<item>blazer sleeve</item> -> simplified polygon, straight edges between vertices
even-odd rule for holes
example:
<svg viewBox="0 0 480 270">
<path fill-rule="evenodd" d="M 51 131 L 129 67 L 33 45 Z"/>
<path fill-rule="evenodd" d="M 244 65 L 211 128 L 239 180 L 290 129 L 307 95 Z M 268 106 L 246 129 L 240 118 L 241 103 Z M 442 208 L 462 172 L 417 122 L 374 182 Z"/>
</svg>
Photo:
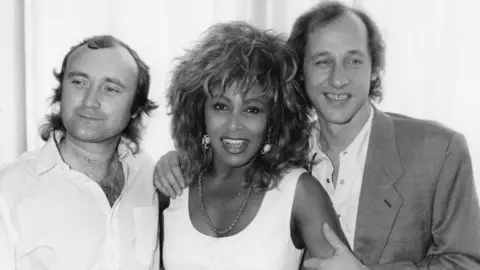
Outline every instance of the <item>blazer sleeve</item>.
<svg viewBox="0 0 480 270">
<path fill-rule="evenodd" d="M 456 133 L 451 139 L 440 171 L 437 178 L 438 180 L 434 200 L 431 231 L 434 241 L 427 251 L 427 256 L 419 262 L 407 261 L 401 261 L 370 267 L 375 270 L 392 269 L 480 269 L 480 209 L 473 175 L 472 164 L 466 141 L 463 135 Z"/>
</svg>

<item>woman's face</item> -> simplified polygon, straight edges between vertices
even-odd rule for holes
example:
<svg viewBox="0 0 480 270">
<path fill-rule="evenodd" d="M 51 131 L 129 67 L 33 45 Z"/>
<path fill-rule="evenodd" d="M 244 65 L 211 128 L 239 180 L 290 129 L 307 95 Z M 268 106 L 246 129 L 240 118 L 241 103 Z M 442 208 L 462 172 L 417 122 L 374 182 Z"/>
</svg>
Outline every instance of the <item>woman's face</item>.
<svg viewBox="0 0 480 270">
<path fill-rule="evenodd" d="M 257 154 L 263 146 L 264 141 L 266 137 L 267 123 L 268 116 L 270 109 L 268 97 L 265 96 L 261 87 L 256 84 L 246 95 L 236 88 L 236 84 L 232 84 L 223 94 L 219 93 L 212 98 L 208 97 L 205 106 L 205 115 L 206 133 L 210 138 L 212 149 L 214 154 L 215 164 L 222 164 L 228 167 L 242 167 L 249 164 Z"/>
</svg>

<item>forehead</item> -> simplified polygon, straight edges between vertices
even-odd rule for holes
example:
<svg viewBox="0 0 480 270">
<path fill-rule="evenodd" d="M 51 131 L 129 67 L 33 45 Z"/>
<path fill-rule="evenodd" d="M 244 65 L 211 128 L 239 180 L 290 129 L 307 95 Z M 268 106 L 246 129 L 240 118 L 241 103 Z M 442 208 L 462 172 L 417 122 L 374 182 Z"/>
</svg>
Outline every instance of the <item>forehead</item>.
<svg viewBox="0 0 480 270">
<path fill-rule="evenodd" d="M 355 50 L 367 53 L 367 48 L 368 38 L 366 26 L 360 18 L 353 13 L 349 12 L 326 25 L 317 27 L 309 34 L 307 42 L 307 53 L 311 54 L 322 51 L 339 52 Z"/>
<path fill-rule="evenodd" d="M 72 71 L 81 71 L 93 77 L 114 77 L 121 80 L 128 81 L 132 80 L 136 81 L 138 70 L 135 60 L 125 48 L 118 46 L 109 48 L 95 49 L 91 49 L 84 45 L 73 52 L 68 59 L 66 68 L 67 72 Z"/>
<path fill-rule="evenodd" d="M 230 86 L 226 87 L 225 91 L 222 90 L 221 87 L 216 87 L 212 93 L 214 98 L 217 98 L 222 96 L 230 99 L 236 96 L 240 96 L 243 99 L 268 99 L 265 91 L 262 86 L 257 83 L 253 85 L 248 89 L 237 82 L 233 82 Z"/>
</svg>

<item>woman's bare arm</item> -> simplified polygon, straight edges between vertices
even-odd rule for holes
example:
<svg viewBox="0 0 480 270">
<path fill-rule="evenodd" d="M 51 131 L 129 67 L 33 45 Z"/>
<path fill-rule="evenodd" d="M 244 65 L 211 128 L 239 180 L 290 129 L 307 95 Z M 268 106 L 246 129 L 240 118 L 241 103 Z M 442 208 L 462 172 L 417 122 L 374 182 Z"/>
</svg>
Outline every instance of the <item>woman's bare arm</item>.
<svg viewBox="0 0 480 270">
<path fill-rule="evenodd" d="M 307 250 L 306 257 L 316 257 L 325 258 L 334 255 L 334 250 L 327 241 L 324 236 L 322 226 L 326 221 L 341 240 L 344 242 L 346 246 L 350 246 L 342 230 L 335 211 L 328 195 L 320 183 L 311 175 L 305 173 L 300 176 L 295 193 L 292 216 L 305 246 Z"/>
</svg>

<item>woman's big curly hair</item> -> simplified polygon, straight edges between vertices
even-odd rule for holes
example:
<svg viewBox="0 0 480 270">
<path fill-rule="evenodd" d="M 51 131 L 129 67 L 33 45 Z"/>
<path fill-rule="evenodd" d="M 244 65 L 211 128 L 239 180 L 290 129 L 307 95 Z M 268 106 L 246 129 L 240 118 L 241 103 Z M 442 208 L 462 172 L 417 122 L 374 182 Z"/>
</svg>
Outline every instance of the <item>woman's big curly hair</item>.
<svg viewBox="0 0 480 270">
<path fill-rule="evenodd" d="M 255 156 L 253 165 L 249 170 L 244 185 L 264 189 L 272 189 L 287 170 L 293 167 L 308 167 L 309 135 L 311 130 L 307 98 L 300 90 L 295 77 L 298 68 L 295 54 L 286 43 L 286 39 L 272 31 L 262 31 L 244 22 L 216 23 L 206 31 L 202 39 L 193 48 L 177 59 L 178 63 L 174 69 L 168 91 L 167 97 L 170 110 L 173 139 L 180 158 L 181 167 L 186 179 L 195 179 L 204 171 L 210 169 L 211 161 L 209 154 L 204 152 L 201 144 L 205 129 L 205 102 L 208 97 L 213 97 L 213 93 L 222 93 L 233 85 L 244 94 L 255 85 L 260 86 L 270 101 L 267 129 L 269 135 L 267 139 L 272 147 L 268 154 Z M 258 174 L 262 177 L 252 177 Z"/>
</svg>

